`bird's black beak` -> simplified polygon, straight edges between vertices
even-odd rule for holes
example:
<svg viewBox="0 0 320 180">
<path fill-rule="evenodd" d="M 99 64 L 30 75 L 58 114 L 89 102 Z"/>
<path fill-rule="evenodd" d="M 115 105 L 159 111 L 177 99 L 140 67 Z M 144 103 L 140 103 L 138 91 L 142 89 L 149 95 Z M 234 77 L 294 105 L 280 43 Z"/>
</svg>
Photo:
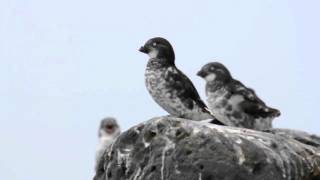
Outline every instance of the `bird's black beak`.
<svg viewBox="0 0 320 180">
<path fill-rule="evenodd" d="M 197 74 L 197 76 L 204 77 L 205 75 L 206 74 L 202 71 L 199 71 Z"/>
<path fill-rule="evenodd" d="M 148 53 L 148 49 L 144 46 L 143 46 L 138 50 L 141 52 L 147 54 Z"/>
</svg>

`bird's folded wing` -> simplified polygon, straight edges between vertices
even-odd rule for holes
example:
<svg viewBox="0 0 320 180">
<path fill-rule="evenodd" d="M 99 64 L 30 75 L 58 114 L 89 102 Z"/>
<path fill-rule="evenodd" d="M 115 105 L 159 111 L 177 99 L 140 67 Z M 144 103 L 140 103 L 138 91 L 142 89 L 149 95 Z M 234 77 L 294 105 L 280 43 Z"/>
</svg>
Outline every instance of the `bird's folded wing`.
<svg viewBox="0 0 320 180">
<path fill-rule="evenodd" d="M 193 102 L 195 102 L 202 108 L 210 113 L 206 105 L 201 99 L 196 89 L 190 79 L 182 72 L 178 69 L 176 68 L 172 68 L 168 70 L 165 77 L 170 84 L 170 86 L 174 87 L 174 89 L 178 90 L 177 94 L 184 102 L 188 104 L 189 108 L 191 106 L 193 106 Z"/>
<path fill-rule="evenodd" d="M 231 90 L 232 94 L 236 94 L 241 95 L 243 96 L 245 100 L 244 101 L 240 103 L 240 105 L 244 112 L 245 112 L 255 117 L 262 117 L 264 118 L 272 116 L 278 116 L 281 114 L 278 110 L 268 107 L 256 94 L 253 89 L 248 88 L 245 86 L 240 82 L 236 80 L 232 83 Z"/>
</svg>

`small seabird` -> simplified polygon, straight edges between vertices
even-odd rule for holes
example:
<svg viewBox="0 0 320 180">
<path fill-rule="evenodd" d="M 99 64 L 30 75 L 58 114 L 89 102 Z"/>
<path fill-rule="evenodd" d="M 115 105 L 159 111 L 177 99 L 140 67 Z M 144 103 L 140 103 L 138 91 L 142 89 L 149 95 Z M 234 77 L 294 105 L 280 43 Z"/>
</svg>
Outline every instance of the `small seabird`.
<svg viewBox="0 0 320 180">
<path fill-rule="evenodd" d="M 225 123 L 222 123 L 215 118 L 208 109 L 206 105 L 201 99 L 196 89 L 190 79 L 175 66 L 175 54 L 173 48 L 167 39 L 157 37 L 149 40 L 141 47 L 139 51 L 149 55 L 150 59 L 149 59 L 145 73 L 145 80 L 146 86 L 153 99 L 165 110 L 171 115 L 175 117 L 183 118 L 198 121 L 212 119 L 211 123 L 223 125 Z"/>
<path fill-rule="evenodd" d="M 104 161 L 102 161 L 103 157 L 104 154 L 111 145 L 120 134 L 121 132 L 120 128 L 115 118 L 108 117 L 108 118 L 103 119 L 100 124 L 98 132 L 99 141 L 98 146 L 96 152 L 96 158 L 95 169 L 97 173 L 99 170 L 103 170 L 103 164 L 100 164 Z"/>
<path fill-rule="evenodd" d="M 239 81 L 234 79 L 228 69 L 222 64 L 218 62 L 207 63 L 200 71 L 196 74 L 206 80 L 206 92 L 208 104 L 211 111 L 214 116 L 220 121 L 227 122 L 232 125 L 237 127 L 241 127 L 259 130 L 264 130 L 272 128 L 272 120 L 276 117 L 280 116 L 280 111 L 276 109 L 267 106 L 256 94 L 252 89 L 248 88 Z"/>
</svg>

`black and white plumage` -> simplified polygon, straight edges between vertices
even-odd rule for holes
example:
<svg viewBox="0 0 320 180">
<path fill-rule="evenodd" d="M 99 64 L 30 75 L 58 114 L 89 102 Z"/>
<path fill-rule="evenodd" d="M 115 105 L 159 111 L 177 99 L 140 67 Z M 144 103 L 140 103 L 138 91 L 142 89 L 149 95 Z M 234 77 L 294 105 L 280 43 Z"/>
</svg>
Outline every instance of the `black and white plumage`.
<svg viewBox="0 0 320 180">
<path fill-rule="evenodd" d="M 260 99 L 252 89 L 248 88 L 239 81 L 234 79 L 233 78 L 227 68 L 222 64 L 217 62 L 213 62 L 205 65 L 198 73 L 198 75 L 206 80 L 206 92 L 208 104 L 211 111 L 215 117 L 221 121 L 226 122 L 234 125 L 232 126 L 242 127 L 259 130 L 263 130 L 268 129 L 272 127 L 272 120 L 276 117 L 280 116 L 280 111 L 269 107 Z"/>
<path fill-rule="evenodd" d="M 165 110 L 171 115 L 176 117 L 199 121 L 212 119 L 211 123 L 219 124 L 223 124 L 214 118 L 203 101 L 201 99 L 196 89 L 189 78 L 175 66 L 175 56 L 173 48 L 167 40 L 163 38 L 158 37 L 148 40 L 139 50 L 142 52 L 149 55 L 150 59 L 149 59 L 145 73 L 145 81 L 147 89 L 155 101 Z"/>
<path fill-rule="evenodd" d="M 102 120 L 99 127 L 98 134 L 99 139 L 98 146 L 96 152 L 96 158 L 95 169 L 97 173 L 99 170 L 103 170 L 103 163 L 101 164 L 103 156 L 106 151 L 120 134 L 121 132 L 120 128 L 115 118 L 114 118 L 109 117 Z"/>
</svg>

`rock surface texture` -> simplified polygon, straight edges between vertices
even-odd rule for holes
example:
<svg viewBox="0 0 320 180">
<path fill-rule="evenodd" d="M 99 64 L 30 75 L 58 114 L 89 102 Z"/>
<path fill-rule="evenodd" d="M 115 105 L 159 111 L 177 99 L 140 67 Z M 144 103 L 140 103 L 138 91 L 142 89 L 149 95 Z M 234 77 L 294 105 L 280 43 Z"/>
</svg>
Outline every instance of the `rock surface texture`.
<svg viewBox="0 0 320 180">
<path fill-rule="evenodd" d="M 219 126 L 182 119 L 167 117 L 159 117 L 148 121 L 132 128 L 121 134 L 105 155 L 101 162 L 100 169 L 93 180 L 316 180 L 320 179 L 320 138 L 308 134 L 303 132 L 283 129 L 274 129 L 267 132 L 262 132 L 239 128 Z"/>
</svg>

